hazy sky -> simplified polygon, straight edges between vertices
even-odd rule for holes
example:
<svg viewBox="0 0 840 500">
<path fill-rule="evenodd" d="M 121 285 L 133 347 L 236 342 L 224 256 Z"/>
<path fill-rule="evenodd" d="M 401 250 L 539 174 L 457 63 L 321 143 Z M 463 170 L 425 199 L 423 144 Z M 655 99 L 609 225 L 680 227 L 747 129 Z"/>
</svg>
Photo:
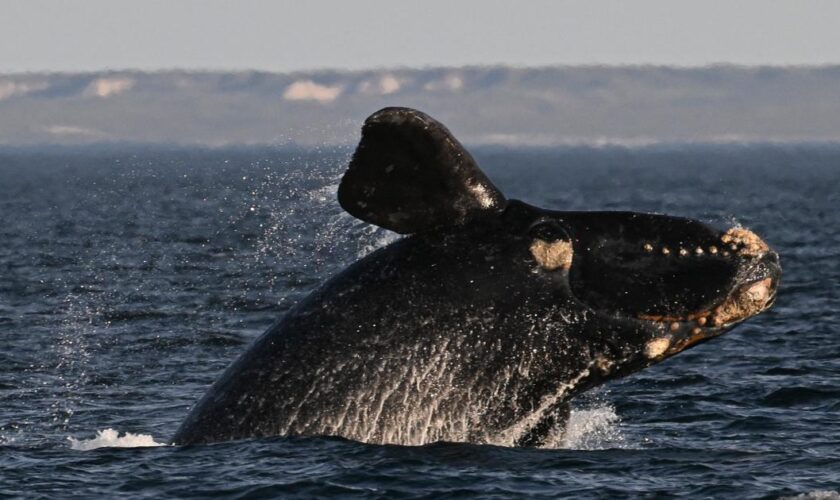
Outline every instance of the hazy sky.
<svg viewBox="0 0 840 500">
<path fill-rule="evenodd" d="M 668 64 L 694 66 L 715 63 L 757 64 L 840 64 L 840 0 L 712 0 L 692 1 L 672 0 L 498 1 L 426 0 L 422 1 L 346 0 L 267 1 L 247 0 L 0 0 L 0 72 L 41 71 L 78 71 L 127 68 L 256 69 L 279 71 L 320 68 L 353 68 L 504 63 L 518 65 L 571 64 Z"/>
</svg>

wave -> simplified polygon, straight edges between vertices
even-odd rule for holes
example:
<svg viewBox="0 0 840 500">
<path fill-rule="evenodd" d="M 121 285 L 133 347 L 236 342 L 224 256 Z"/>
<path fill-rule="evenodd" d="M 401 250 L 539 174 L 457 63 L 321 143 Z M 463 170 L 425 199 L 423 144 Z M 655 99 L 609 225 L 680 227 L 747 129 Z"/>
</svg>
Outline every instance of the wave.
<svg viewBox="0 0 840 500">
<path fill-rule="evenodd" d="M 89 439 L 77 439 L 73 437 L 66 438 L 70 441 L 70 448 L 74 450 L 87 451 L 105 447 L 116 448 L 153 447 L 166 446 L 166 443 L 162 443 L 156 442 L 153 436 L 148 434 L 136 434 L 128 432 L 121 436 L 117 430 L 110 428 L 97 431 L 96 437 Z"/>
</svg>

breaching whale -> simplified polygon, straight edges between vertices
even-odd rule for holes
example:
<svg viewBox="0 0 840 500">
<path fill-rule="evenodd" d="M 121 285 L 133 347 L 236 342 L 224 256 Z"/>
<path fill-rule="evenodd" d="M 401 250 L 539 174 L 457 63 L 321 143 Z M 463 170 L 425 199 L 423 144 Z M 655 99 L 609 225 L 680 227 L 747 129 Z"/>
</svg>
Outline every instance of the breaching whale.
<svg viewBox="0 0 840 500">
<path fill-rule="evenodd" d="M 479 169 L 475 161 L 443 125 L 417 110 L 387 107 L 368 117 L 362 129 L 362 137 L 338 189 L 338 201 L 347 212 L 362 220 L 408 236 L 366 256 L 316 289 L 253 343 L 247 351 L 229 367 L 191 411 L 171 441 L 177 445 L 280 435 L 334 435 L 371 443 L 423 444 L 440 440 L 509 445 L 540 445 L 551 433 L 562 432 L 571 398 L 606 381 L 633 373 L 719 335 L 773 305 L 781 273 L 778 256 L 755 233 L 740 227 L 719 230 L 695 220 L 647 213 L 550 211 L 506 198 Z"/>
</svg>

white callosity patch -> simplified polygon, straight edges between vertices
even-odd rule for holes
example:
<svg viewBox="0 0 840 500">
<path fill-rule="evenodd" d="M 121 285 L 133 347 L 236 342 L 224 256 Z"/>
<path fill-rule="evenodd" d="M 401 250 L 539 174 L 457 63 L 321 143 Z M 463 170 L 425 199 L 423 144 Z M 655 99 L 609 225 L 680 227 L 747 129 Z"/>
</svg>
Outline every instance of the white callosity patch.
<svg viewBox="0 0 840 500">
<path fill-rule="evenodd" d="M 665 353 L 671 344 L 671 340 L 666 337 L 660 337 L 649 341 L 645 346 L 645 356 L 650 359 L 657 358 Z"/>
<path fill-rule="evenodd" d="M 165 446 L 165 443 L 156 442 L 152 436 L 147 434 L 135 434 L 127 432 L 121 436 L 117 430 L 110 428 L 98 431 L 95 437 L 87 440 L 83 439 L 80 440 L 72 437 L 68 437 L 71 448 L 75 450 L 86 451 L 106 447 L 124 448 Z"/>
<path fill-rule="evenodd" d="M 743 227 L 732 227 L 720 238 L 723 243 L 736 246 L 740 246 L 740 253 L 746 256 L 757 257 L 762 255 L 769 250 L 769 246 L 753 232 Z"/>
<path fill-rule="evenodd" d="M 563 240 L 549 242 L 539 239 L 535 239 L 530 246 L 530 251 L 539 265 L 543 268 L 550 271 L 561 268 L 568 269 L 572 266 L 573 252 L 571 242 Z"/>
<path fill-rule="evenodd" d="M 740 289 L 726 300 L 725 302 L 716 308 L 713 314 L 713 321 L 716 326 L 719 326 L 746 318 L 756 314 L 765 308 L 772 293 L 772 278 L 767 278 Z"/>
</svg>

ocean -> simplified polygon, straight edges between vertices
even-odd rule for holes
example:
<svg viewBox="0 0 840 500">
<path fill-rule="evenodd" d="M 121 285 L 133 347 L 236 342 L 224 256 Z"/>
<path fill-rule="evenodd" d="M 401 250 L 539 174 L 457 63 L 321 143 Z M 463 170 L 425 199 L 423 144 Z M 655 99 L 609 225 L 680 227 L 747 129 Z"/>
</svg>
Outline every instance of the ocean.
<svg viewBox="0 0 840 500">
<path fill-rule="evenodd" d="M 775 307 L 727 334 L 629 377 L 608 384 L 576 400 L 566 437 L 558 448 L 512 448 L 456 443 L 433 443 L 423 446 L 373 445 L 332 437 L 283 437 L 184 447 L 166 444 L 189 409 L 228 364 L 281 315 L 324 280 L 362 256 L 395 240 L 398 236 L 360 222 L 341 211 L 334 196 L 351 148 L 304 150 L 260 148 L 198 149 L 120 147 L 0 149 L 0 496 L 47 497 L 357 497 L 361 498 L 520 497 L 632 498 L 683 495 L 700 498 L 840 498 L 840 317 L 840 144 L 683 145 L 635 147 L 477 148 L 474 155 L 495 184 L 509 197 L 556 210 L 634 210 L 693 217 L 724 227 L 740 223 L 762 236 L 780 255 L 784 274 Z"/>
</svg>

